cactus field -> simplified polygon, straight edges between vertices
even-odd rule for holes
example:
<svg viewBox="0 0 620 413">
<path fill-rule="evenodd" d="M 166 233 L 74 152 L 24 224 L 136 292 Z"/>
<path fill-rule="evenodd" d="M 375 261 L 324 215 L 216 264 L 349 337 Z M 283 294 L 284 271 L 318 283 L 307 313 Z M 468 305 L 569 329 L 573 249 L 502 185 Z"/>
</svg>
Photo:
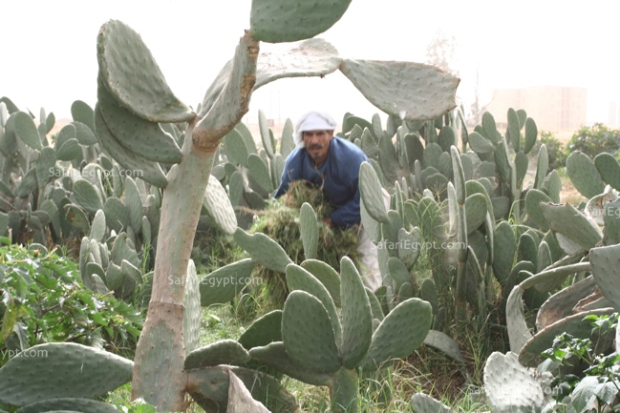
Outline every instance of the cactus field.
<svg viewBox="0 0 620 413">
<path fill-rule="evenodd" d="M 318 0 L 312 4 L 288 0 L 253 0 L 249 28 L 197 106 L 184 103 L 173 93 L 152 53 L 137 32 L 117 19 L 102 24 L 90 57 L 98 63 L 97 101 L 93 106 L 77 99 L 71 107 L 72 121 L 52 136 L 56 116 L 42 108 L 36 115 L 6 97 L 0 98 L 0 243 L 10 246 L 0 251 L 1 335 L 0 412 L 268 412 L 281 413 L 327 411 L 335 413 L 481 411 L 504 412 L 560 412 L 615 411 L 620 405 L 619 345 L 616 331 L 620 298 L 620 163 L 608 152 L 592 157 L 577 151 L 568 157 L 564 171 L 550 169 L 547 147 L 539 142 L 537 125 L 524 108 L 509 109 L 502 120 L 484 112 L 480 125 L 465 125 L 463 109 L 454 102 L 459 79 L 434 67 L 418 63 L 351 59 L 340 55 L 334 45 L 315 37 L 338 22 L 351 0 Z M 297 193 L 296 206 L 285 211 L 272 198 L 282 179 L 286 157 L 295 149 L 292 121 L 288 120 L 280 137 L 274 135 L 263 112 L 259 113 L 260 134 L 253 135 L 242 121 L 255 89 L 282 78 L 328 75 L 338 70 L 383 114 L 366 119 L 347 112 L 336 135 L 358 146 L 368 158 L 359 169 L 361 224 L 377 249 L 381 286 L 372 291 L 366 284 L 350 234 L 326 228 L 321 219 L 329 205 L 308 191 Z M 261 43 L 300 42 L 283 55 L 260 52 Z M 563 175 L 586 201 L 573 205 L 563 195 Z M 261 217 L 285 221 L 274 236 Z M 244 308 L 252 308 L 248 318 L 237 317 Z M 390 205 L 384 203 L 382 188 L 390 194 Z M 62 324 L 68 313 L 75 322 Z"/>
</svg>

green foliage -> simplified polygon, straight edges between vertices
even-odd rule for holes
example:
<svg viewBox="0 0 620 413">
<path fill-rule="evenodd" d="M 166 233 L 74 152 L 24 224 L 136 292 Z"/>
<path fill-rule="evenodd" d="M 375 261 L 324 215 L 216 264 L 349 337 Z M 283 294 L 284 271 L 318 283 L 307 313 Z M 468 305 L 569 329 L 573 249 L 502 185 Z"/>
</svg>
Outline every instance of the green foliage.
<svg viewBox="0 0 620 413">
<path fill-rule="evenodd" d="M 73 342 L 102 348 L 115 353 L 129 355 L 133 353 L 143 323 L 142 316 L 131 305 L 117 299 L 111 294 L 96 294 L 85 288 L 81 280 L 77 264 L 69 259 L 51 253 L 43 256 L 38 252 L 12 245 L 0 248 L 0 291 L 2 295 L 0 306 L 0 318 L 2 319 L 1 366 L 8 361 L 9 355 L 37 344 L 49 342 Z"/>
<path fill-rule="evenodd" d="M 145 402 L 143 399 L 131 400 L 131 387 L 129 383 L 120 387 L 110 394 L 108 401 L 116 407 L 119 411 L 127 413 L 156 413 L 157 411 L 155 407 Z"/>
<path fill-rule="evenodd" d="M 585 126 L 580 129 L 573 135 L 568 144 L 565 152 L 567 157 L 571 153 L 578 150 L 593 158 L 600 153 L 605 152 L 613 154 L 620 148 L 620 129 L 611 129 L 601 123 L 597 123 L 590 127 Z"/>
<path fill-rule="evenodd" d="M 558 402 L 562 402 L 567 396 L 571 396 L 571 402 L 578 412 L 578 406 L 586 404 L 590 398 L 595 397 L 599 406 L 608 405 L 613 408 L 617 403 L 615 396 L 619 392 L 618 385 L 620 374 L 617 370 L 616 365 L 620 360 L 620 355 L 616 352 L 609 354 L 601 354 L 596 351 L 596 344 L 589 338 L 576 338 L 566 332 L 556 337 L 551 348 L 541 353 L 544 357 L 559 366 L 585 365 L 586 367 L 581 374 L 562 374 L 562 368 L 558 370 L 559 374 L 554 378 L 551 384 L 554 388 L 553 397 Z M 590 322 L 594 333 L 600 337 L 615 330 L 618 325 L 619 314 L 615 313 L 609 316 L 600 316 L 592 315 L 585 318 Z M 597 380 L 588 379 L 593 377 Z"/>
</svg>

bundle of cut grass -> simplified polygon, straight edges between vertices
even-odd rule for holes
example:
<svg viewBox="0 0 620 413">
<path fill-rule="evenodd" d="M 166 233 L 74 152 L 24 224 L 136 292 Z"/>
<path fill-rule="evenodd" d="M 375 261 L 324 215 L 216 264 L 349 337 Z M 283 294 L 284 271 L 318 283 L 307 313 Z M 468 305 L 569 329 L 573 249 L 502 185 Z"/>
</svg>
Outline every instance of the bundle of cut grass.
<svg viewBox="0 0 620 413">
<path fill-rule="evenodd" d="M 357 264 L 361 255 L 357 250 L 359 243 L 358 227 L 343 229 L 327 226 L 324 221 L 334 209 L 328 202 L 320 188 L 302 181 L 295 181 L 291 185 L 287 193 L 278 199 L 270 200 L 267 208 L 262 211 L 256 211 L 256 220 L 249 232 L 254 233 L 260 232 L 266 234 L 281 245 L 293 262 L 299 264 L 306 259 L 300 232 L 300 209 L 303 202 L 308 202 L 315 210 L 319 225 L 319 244 L 317 250 L 317 259 L 324 261 L 338 271 L 340 260 L 343 256 L 347 256 Z M 278 308 L 281 308 L 289 292 L 286 283 L 284 274 L 269 269 L 262 266 L 256 266 L 253 276 L 264 281 L 259 285 L 253 288 L 246 295 L 242 295 L 239 304 L 238 315 L 242 316 L 246 315 L 251 316 Z M 247 309 L 245 304 L 250 304 Z"/>
</svg>

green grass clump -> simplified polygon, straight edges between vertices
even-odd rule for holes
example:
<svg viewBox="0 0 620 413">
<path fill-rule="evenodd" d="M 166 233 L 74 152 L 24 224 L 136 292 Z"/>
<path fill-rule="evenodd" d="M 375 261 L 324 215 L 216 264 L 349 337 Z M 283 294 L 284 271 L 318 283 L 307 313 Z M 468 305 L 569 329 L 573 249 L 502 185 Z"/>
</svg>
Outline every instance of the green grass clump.
<svg viewBox="0 0 620 413">
<path fill-rule="evenodd" d="M 231 235 L 226 234 L 213 226 L 198 227 L 195 237 L 191 257 L 195 264 L 198 274 L 208 274 L 224 266 L 232 263 L 238 261 L 243 253 L 242 249 L 236 245 Z"/>
<path fill-rule="evenodd" d="M 325 262 L 339 271 L 339 264 L 342 257 L 347 256 L 357 264 L 360 258 L 360 254 L 357 250 L 359 243 L 359 226 L 346 229 L 337 228 L 326 225 L 324 221 L 334 209 L 326 199 L 321 189 L 300 180 L 292 183 L 287 193 L 280 198 L 271 200 L 264 211 L 255 211 L 256 219 L 249 232 L 266 234 L 281 245 L 293 262 L 299 264 L 306 259 L 300 232 L 300 209 L 305 201 L 313 207 L 317 216 L 319 228 L 319 242 L 316 258 Z M 285 279 L 285 274 L 257 265 L 253 274 L 254 279 L 261 279 L 262 283 L 250 287 L 240 298 L 237 307 L 237 315 L 243 318 L 253 317 L 282 307 L 289 291 Z"/>
</svg>

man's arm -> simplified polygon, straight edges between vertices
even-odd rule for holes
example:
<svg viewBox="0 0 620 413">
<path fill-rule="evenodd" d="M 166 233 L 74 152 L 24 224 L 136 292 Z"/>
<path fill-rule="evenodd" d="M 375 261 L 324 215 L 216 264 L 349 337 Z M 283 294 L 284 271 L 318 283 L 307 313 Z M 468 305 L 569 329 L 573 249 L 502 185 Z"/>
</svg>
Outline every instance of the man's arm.
<svg viewBox="0 0 620 413">
<path fill-rule="evenodd" d="M 330 218 L 334 225 L 343 228 L 349 228 L 361 222 L 360 205 L 359 176 L 359 170 L 362 162 L 369 160 L 364 153 L 356 150 L 353 154 L 349 155 L 349 159 L 340 159 L 340 165 L 344 170 L 344 175 L 342 179 L 354 194 L 343 206 L 330 214 Z"/>
<path fill-rule="evenodd" d="M 283 195 L 288 189 L 291 182 L 301 178 L 301 170 L 300 166 L 301 161 L 299 155 L 300 151 L 296 150 L 287 157 L 283 171 L 281 179 L 281 183 L 274 195 L 274 198 L 277 198 Z"/>
</svg>

